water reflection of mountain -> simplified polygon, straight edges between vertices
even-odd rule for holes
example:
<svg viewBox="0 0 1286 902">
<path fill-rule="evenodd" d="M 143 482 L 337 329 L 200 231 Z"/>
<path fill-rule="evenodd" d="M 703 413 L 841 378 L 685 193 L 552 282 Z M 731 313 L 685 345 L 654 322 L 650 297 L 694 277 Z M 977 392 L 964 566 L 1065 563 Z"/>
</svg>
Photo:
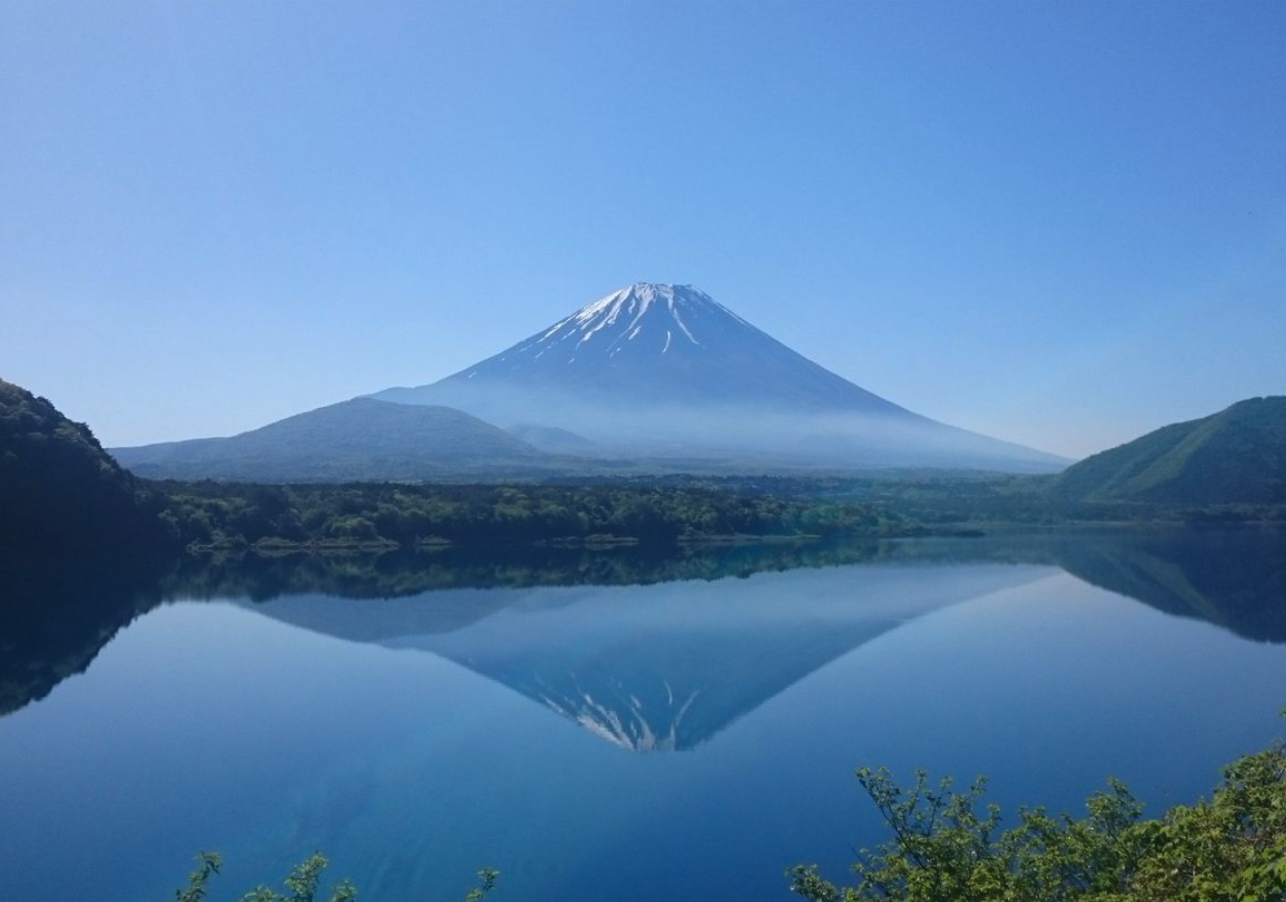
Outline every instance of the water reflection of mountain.
<svg viewBox="0 0 1286 902">
<path fill-rule="evenodd" d="M 0 717 L 19 709 L 31 701 L 41 699 L 67 677 L 84 671 L 106 643 L 125 625 L 160 602 L 160 595 L 153 575 L 155 562 L 135 561 L 118 557 L 68 557 L 46 560 L 25 557 L 21 560 L 0 560 Z"/>
<path fill-rule="evenodd" d="M 587 565 L 593 554 L 542 571 L 546 582 L 588 572 L 617 574 L 626 586 L 553 587 L 531 579 L 514 580 L 527 588 L 440 591 L 421 597 L 354 604 L 324 597 L 283 599 L 259 606 L 264 613 L 297 625 L 349 639 L 431 651 L 509 686 L 614 743 L 638 750 L 692 748 L 817 668 L 915 616 L 1037 577 L 1041 570 L 1001 564 L 1058 565 L 1082 579 L 1173 614 L 1198 617 L 1252 639 L 1286 640 L 1283 613 L 1275 601 L 1285 597 L 1286 557 L 1279 533 L 1129 532 L 1054 533 L 979 540 L 935 540 L 878 545 L 716 549 L 651 560 L 619 555 L 612 567 Z M 692 573 L 709 582 L 688 580 L 642 590 L 627 586 L 681 578 Z M 721 574 L 758 572 L 754 579 L 717 581 Z M 775 572 L 809 565 L 813 571 L 780 576 Z M 824 568 L 831 561 L 864 565 Z"/>
<path fill-rule="evenodd" d="M 689 581 L 642 587 L 548 587 L 444 592 L 416 598 L 359 602 L 320 597 L 284 598 L 254 607 L 269 616 L 323 633 L 396 647 L 429 650 L 517 690 L 613 743 L 638 750 L 693 748 L 801 678 L 897 625 L 934 609 L 1034 579 L 1048 572 L 1042 568 L 984 564 L 971 567 L 853 567 L 762 574 L 746 580 Z M 463 623 L 457 614 L 473 596 L 483 614 Z"/>
<path fill-rule="evenodd" d="M 242 597 L 272 617 L 351 640 L 425 648 L 459 661 L 631 747 L 687 747 L 807 673 L 910 616 L 987 591 L 982 571 L 1019 572 L 1013 568 L 944 567 L 985 563 L 1057 565 L 1086 581 L 1175 615 L 1200 618 L 1251 640 L 1286 642 L 1286 534 L 1279 531 L 1151 531 L 1133 530 L 874 543 L 864 541 L 679 549 L 452 549 L 438 553 L 218 558 L 146 563 L 104 559 L 0 561 L 0 716 L 44 696 L 65 677 L 83 671 L 120 628 L 164 600 Z M 941 568 L 944 588 L 891 603 L 899 570 L 915 564 Z M 802 568 L 812 572 L 790 578 L 800 586 L 846 585 L 843 598 L 808 589 L 779 591 L 772 601 L 755 594 L 773 575 Z M 718 675 L 744 667 L 744 691 L 725 688 Z M 656 586 L 633 597 L 628 586 Z M 720 624 L 700 619 L 702 609 Z"/>
<path fill-rule="evenodd" d="M 1053 559 L 1071 574 L 1094 585 L 1134 599 L 1167 613 L 1207 621 L 1250 640 L 1286 643 L 1286 531 L 1279 529 L 1228 531 L 1141 531 L 1118 535 L 1087 535 L 1053 541 Z"/>
</svg>

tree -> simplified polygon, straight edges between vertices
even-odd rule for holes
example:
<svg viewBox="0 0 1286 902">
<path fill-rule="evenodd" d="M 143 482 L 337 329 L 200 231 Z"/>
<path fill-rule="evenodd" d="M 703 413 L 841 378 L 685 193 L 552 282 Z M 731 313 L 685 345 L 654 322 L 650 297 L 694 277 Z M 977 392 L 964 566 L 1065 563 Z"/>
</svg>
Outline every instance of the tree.
<svg viewBox="0 0 1286 902">
<path fill-rule="evenodd" d="M 322 873 L 330 862 L 320 852 L 316 852 L 294 868 L 284 882 L 288 896 L 262 884 L 241 897 L 241 902 L 316 902 L 320 888 Z M 207 886 L 211 878 L 218 873 L 222 865 L 222 858 L 218 853 L 202 852 L 196 858 L 199 866 L 190 874 L 187 886 L 175 892 L 176 902 L 206 902 Z M 496 885 L 500 872 L 489 868 L 478 871 L 479 884 L 463 896 L 464 902 L 480 902 Z M 343 880 L 332 888 L 328 902 L 353 902 L 357 896 L 357 890 L 349 880 Z"/>
<path fill-rule="evenodd" d="M 1051 816 L 1042 808 L 1020 810 L 1016 826 L 1001 832 L 1001 811 L 996 805 L 981 807 L 986 783 L 980 778 L 965 792 L 954 791 L 948 778 L 934 787 L 922 771 L 909 788 L 900 788 L 886 770 L 863 769 L 856 775 L 892 832 L 892 839 L 873 852 L 864 849 L 852 869 L 857 878 L 854 886 L 840 887 L 821 876 L 816 866 L 798 865 L 789 871 L 792 891 L 815 902 L 855 902 L 878 899 L 917 902 L 1264 902 L 1286 899 L 1286 752 L 1281 743 L 1231 764 L 1210 801 L 1172 809 L 1159 819 L 1141 821 L 1142 805 L 1116 780 L 1088 799 L 1086 817 Z"/>
</svg>

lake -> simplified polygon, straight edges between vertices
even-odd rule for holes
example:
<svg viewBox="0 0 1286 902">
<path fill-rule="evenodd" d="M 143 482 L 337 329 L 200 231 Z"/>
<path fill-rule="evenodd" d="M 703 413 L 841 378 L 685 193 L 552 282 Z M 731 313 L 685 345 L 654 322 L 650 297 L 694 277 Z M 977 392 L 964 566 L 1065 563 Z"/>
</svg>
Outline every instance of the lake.
<svg viewBox="0 0 1286 902">
<path fill-rule="evenodd" d="M 495 899 L 789 898 L 784 869 L 816 861 L 832 879 L 842 878 L 855 849 L 887 838 L 852 772 L 885 764 L 906 782 L 917 768 L 967 781 L 987 773 L 992 800 L 1082 813 L 1085 797 L 1117 775 L 1155 812 L 1210 794 L 1222 765 L 1282 734 L 1277 714 L 1286 702 L 1286 544 L 1281 533 L 1171 530 L 693 549 L 446 551 L 433 554 L 135 564 L 57 561 L 5 563 L 0 716 L 0 870 L 8 899 L 168 900 L 205 848 L 226 856 L 211 898 L 234 899 L 260 881 L 277 884 L 292 864 L 319 848 L 333 861 L 328 876 L 352 878 L 367 901 L 458 900 L 484 865 L 502 871 Z"/>
</svg>

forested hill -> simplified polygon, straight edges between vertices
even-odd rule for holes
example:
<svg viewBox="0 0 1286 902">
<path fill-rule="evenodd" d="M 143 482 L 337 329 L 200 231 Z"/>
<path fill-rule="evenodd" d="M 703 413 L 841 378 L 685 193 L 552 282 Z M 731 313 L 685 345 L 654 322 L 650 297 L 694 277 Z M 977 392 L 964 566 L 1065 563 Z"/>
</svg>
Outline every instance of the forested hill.
<svg viewBox="0 0 1286 902">
<path fill-rule="evenodd" d="M 299 414 L 233 437 L 202 439 L 112 450 L 121 462 L 139 476 L 149 478 L 242 480 L 261 483 L 372 481 L 417 481 L 452 474 L 481 478 L 540 470 L 545 456 L 521 439 L 466 413 L 446 407 L 400 405 L 363 397 Z"/>
<path fill-rule="evenodd" d="M 1286 396 L 1243 400 L 1220 412 L 1202 419 L 1169 425 L 1126 444 L 1095 455 L 1077 463 L 1052 480 L 1047 490 L 1060 499 L 1080 501 L 1118 500 L 1178 504 L 1286 504 Z"/>
<path fill-rule="evenodd" d="M 155 511 L 148 509 L 148 496 L 133 476 L 107 454 L 87 426 L 70 421 L 47 400 L 13 384 L 0 380 L 0 547 L 40 547 L 88 549 L 122 546 L 155 537 L 158 530 Z"/>
</svg>

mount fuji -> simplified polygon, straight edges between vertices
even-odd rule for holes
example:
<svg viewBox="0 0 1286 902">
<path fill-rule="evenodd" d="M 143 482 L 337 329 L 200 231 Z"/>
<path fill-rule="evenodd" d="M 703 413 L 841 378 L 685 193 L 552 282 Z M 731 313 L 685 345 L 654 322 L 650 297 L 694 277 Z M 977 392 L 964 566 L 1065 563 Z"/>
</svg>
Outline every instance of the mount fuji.
<svg viewBox="0 0 1286 902">
<path fill-rule="evenodd" d="M 517 388 L 538 389 L 547 408 L 550 401 L 589 401 L 612 407 L 654 408 L 747 406 L 787 410 L 810 409 L 885 414 L 910 413 L 810 361 L 753 326 L 703 292 L 689 286 L 637 283 L 593 302 L 513 347 L 432 385 L 379 392 L 373 397 L 401 403 L 424 403 L 449 393 L 468 399 L 470 406 L 510 407 L 504 396 Z"/>
<path fill-rule="evenodd" d="M 149 478 L 203 478 L 275 481 L 414 480 L 460 478 L 536 478 L 572 474 L 849 472 L 882 468 L 927 468 L 1040 474 L 1062 470 L 1070 461 L 934 421 L 878 396 L 803 357 L 691 286 L 637 283 L 599 299 L 502 352 L 435 383 L 414 388 L 395 388 L 299 414 L 236 436 L 110 450 L 121 464 Z"/>
<path fill-rule="evenodd" d="M 939 423 L 878 396 L 816 364 L 760 330 L 700 290 L 686 285 L 635 283 L 587 305 L 498 354 L 430 385 L 379 391 L 370 398 L 402 404 L 456 407 L 504 428 L 522 424 L 570 431 L 595 443 L 599 455 L 720 460 L 758 466 L 847 468 L 864 467 L 942 467 L 1024 472 L 1053 472 L 1069 463 L 1062 458 Z"/>
<path fill-rule="evenodd" d="M 1065 459 L 936 422 L 877 396 L 793 351 L 693 286 L 639 282 L 607 295 L 494 356 L 428 386 L 380 391 L 371 397 L 399 404 L 439 404 L 464 410 L 504 428 L 522 423 L 571 431 L 593 441 L 603 456 L 701 459 L 755 466 L 850 468 L 859 467 L 942 467 L 1015 472 L 1053 472 L 1067 465 Z"/>
</svg>

